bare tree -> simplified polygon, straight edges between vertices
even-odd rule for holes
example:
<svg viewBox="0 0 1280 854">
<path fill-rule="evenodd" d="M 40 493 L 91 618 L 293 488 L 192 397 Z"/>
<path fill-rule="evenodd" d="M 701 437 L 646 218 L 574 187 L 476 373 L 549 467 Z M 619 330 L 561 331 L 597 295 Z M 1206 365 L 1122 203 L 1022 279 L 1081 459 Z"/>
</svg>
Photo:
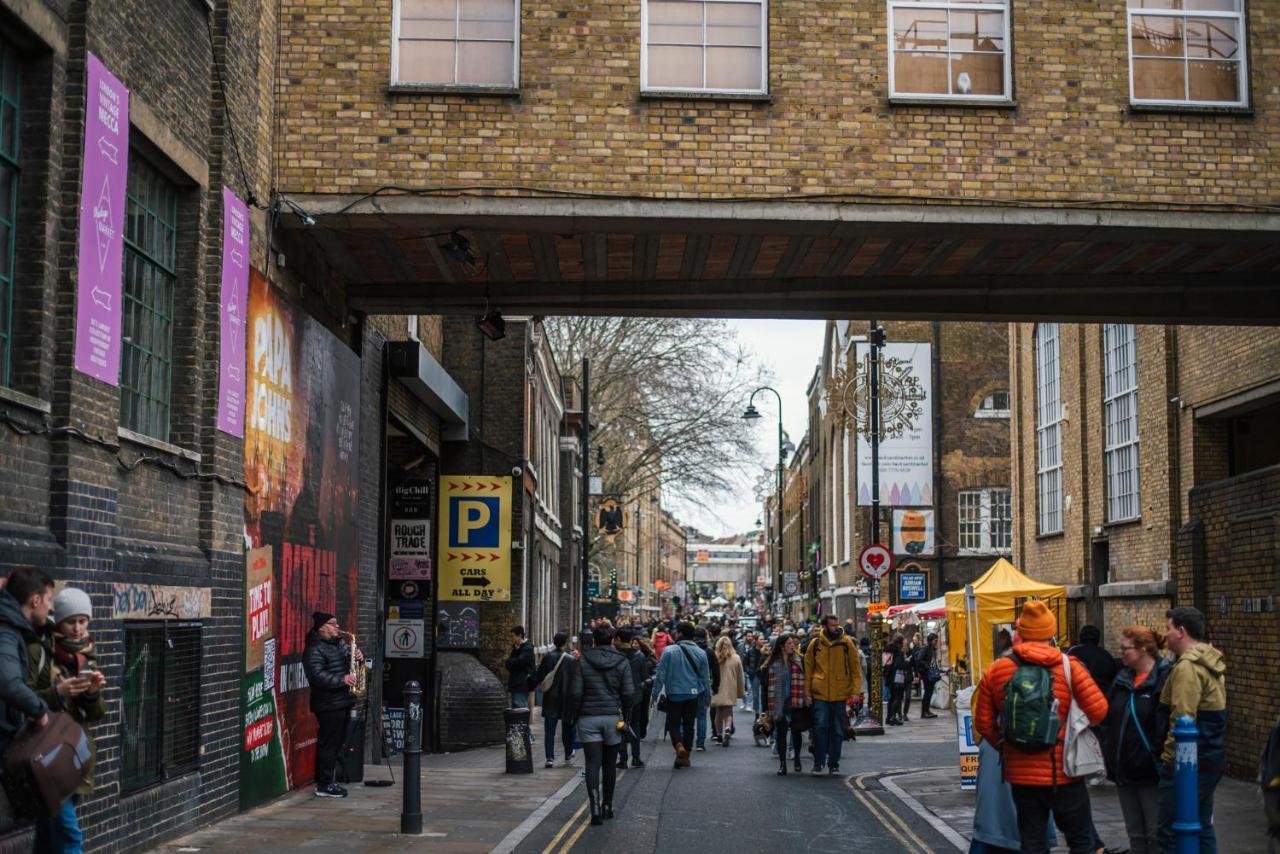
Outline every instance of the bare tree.
<svg viewBox="0 0 1280 854">
<path fill-rule="evenodd" d="M 560 369 L 567 374 L 579 374 L 582 357 L 590 358 L 592 443 L 606 450 L 605 493 L 623 495 L 656 487 L 679 501 L 710 509 L 715 499 L 744 484 L 757 454 L 752 435 L 740 416 L 750 392 L 766 378 L 729 324 L 719 320 L 580 316 L 547 318 L 545 326 Z"/>
</svg>

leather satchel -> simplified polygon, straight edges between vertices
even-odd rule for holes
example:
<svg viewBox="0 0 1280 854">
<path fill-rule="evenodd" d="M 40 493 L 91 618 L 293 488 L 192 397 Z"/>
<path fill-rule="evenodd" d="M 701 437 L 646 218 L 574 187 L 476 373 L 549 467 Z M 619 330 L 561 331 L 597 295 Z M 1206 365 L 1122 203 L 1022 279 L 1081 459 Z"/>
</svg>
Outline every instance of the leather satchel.
<svg viewBox="0 0 1280 854">
<path fill-rule="evenodd" d="M 3 782 L 5 791 L 15 811 L 26 817 L 37 818 L 56 814 L 67 799 L 77 791 L 87 775 L 91 757 L 87 736 L 81 726 L 66 712 L 50 712 L 47 726 L 39 727 L 30 722 L 16 735 L 5 752 Z"/>
</svg>

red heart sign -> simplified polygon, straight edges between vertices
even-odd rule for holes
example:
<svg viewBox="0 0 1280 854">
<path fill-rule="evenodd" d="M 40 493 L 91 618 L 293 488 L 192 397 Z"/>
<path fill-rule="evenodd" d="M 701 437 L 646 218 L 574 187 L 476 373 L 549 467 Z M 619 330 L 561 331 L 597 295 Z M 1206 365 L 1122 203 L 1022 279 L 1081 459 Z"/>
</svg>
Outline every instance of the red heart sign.
<svg viewBox="0 0 1280 854">
<path fill-rule="evenodd" d="M 869 553 L 866 558 L 867 563 L 874 569 L 879 569 L 884 560 L 884 556 L 877 552 Z"/>
</svg>

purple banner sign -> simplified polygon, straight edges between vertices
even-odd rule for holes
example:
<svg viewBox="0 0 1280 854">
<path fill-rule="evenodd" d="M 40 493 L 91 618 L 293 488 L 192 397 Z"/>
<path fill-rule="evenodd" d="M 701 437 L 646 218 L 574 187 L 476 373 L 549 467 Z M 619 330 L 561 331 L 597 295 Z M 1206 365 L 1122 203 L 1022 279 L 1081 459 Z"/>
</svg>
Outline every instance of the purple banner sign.
<svg viewBox="0 0 1280 854">
<path fill-rule="evenodd" d="M 76 315 L 75 369 L 114 386 L 119 384 L 121 333 L 122 258 L 129 129 L 128 89 L 92 54 L 88 54 L 83 160 L 80 213 L 78 281 Z"/>
<path fill-rule="evenodd" d="M 220 368 L 217 425 L 219 430 L 239 438 L 244 437 L 245 363 L 245 340 L 249 267 L 249 226 L 247 205 L 229 189 L 223 187 L 224 224 L 220 316 Z"/>
</svg>

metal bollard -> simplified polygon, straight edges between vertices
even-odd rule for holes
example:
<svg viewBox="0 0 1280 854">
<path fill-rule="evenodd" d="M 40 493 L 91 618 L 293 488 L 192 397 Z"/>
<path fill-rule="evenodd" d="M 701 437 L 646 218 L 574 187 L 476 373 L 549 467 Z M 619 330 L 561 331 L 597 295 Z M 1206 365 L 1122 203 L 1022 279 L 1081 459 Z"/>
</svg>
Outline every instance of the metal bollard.
<svg viewBox="0 0 1280 854">
<path fill-rule="evenodd" d="M 1198 761 L 1197 744 L 1198 730 L 1194 719 L 1186 714 L 1176 720 L 1173 731 L 1175 740 L 1175 784 L 1176 805 L 1173 829 L 1177 837 L 1176 854 L 1199 854 L 1201 826 L 1198 819 Z"/>
<path fill-rule="evenodd" d="M 420 836 L 423 826 L 421 807 L 420 775 L 421 759 L 421 732 L 422 716 L 421 699 L 422 689 L 418 681 L 409 681 L 403 691 L 406 708 L 403 758 L 403 794 L 400 833 Z"/>
</svg>

